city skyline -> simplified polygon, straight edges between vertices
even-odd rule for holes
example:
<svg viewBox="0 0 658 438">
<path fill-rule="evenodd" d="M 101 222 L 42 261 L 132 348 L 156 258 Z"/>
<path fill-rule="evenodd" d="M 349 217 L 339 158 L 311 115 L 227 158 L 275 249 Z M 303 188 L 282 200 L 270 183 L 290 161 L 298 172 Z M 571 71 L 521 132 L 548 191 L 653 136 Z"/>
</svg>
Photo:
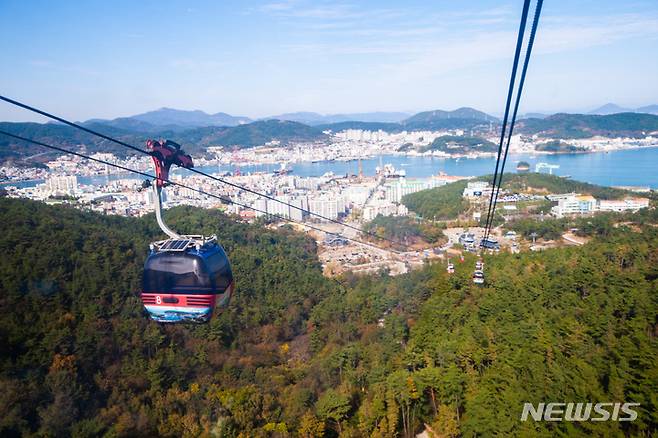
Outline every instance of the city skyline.
<svg viewBox="0 0 658 438">
<path fill-rule="evenodd" d="M 464 7 L 415 1 L 402 8 L 391 2 L 230 2 L 219 5 L 204 1 L 131 4 L 123 1 L 110 6 L 97 1 L 82 8 L 71 1 L 56 5 L 4 1 L 0 7 L 0 34 L 8 47 L 0 57 L 6 68 L 1 70 L 2 93 L 76 120 L 123 117 L 164 107 L 259 118 L 287 112 L 310 111 L 326 114 L 383 111 L 415 112 L 471 106 L 494 115 L 501 114 L 522 2 L 480 2 Z M 648 55 L 658 47 L 658 7 L 650 2 L 580 2 L 577 6 L 563 1 L 546 3 L 523 100 L 521 112 L 584 112 L 610 101 L 629 108 L 658 103 L 658 87 L 652 79 L 658 74 L 658 60 Z M 2 104 L 0 121 L 43 121 L 27 113 Z"/>
</svg>

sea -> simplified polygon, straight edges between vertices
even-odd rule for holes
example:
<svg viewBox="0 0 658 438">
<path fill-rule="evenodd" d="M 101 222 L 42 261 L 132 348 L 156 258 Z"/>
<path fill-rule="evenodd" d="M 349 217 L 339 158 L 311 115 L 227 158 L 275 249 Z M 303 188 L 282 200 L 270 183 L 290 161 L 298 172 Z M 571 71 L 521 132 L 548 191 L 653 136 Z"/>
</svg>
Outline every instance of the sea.
<svg viewBox="0 0 658 438">
<path fill-rule="evenodd" d="M 543 172 L 604 186 L 634 186 L 658 189 L 658 147 L 645 148 L 581 154 L 558 154 L 550 155 L 510 154 L 507 159 L 506 172 L 516 172 L 516 166 L 519 161 L 527 161 L 534 172 L 536 164 L 543 163 L 560 166 L 552 169 L 543 168 Z M 443 158 L 422 156 L 383 155 L 361 160 L 363 174 L 367 176 L 375 175 L 376 168 L 382 164 L 392 164 L 396 169 L 405 171 L 407 178 L 424 178 L 443 172 L 449 175 L 464 176 L 479 176 L 493 173 L 495 166 L 495 157 L 464 158 Z M 326 161 L 294 163 L 289 166 L 293 175 L 304 177 L 320 176 L 332 171 L 335 175 L 358 174 L 358 161 Z M 238 170 L 243 174 L 258 172 L 271 172 L 280 168 L 278 164 L 263 164 L 242 166 L 202 166 L 198 168 L 206 173 L 231 172 Z M 145 179 L 140 176 L 132 174 L 114 174 L 103 176 L 79 176 L 78 183 L 100 185 L 116 179 Z M 32 187 L 44 181 L 34 180 L 1 184 L 22 187 Z M 187 171 L 183 169 L 176 169 L 173 174 L 187 175 Z"/>
</svg>

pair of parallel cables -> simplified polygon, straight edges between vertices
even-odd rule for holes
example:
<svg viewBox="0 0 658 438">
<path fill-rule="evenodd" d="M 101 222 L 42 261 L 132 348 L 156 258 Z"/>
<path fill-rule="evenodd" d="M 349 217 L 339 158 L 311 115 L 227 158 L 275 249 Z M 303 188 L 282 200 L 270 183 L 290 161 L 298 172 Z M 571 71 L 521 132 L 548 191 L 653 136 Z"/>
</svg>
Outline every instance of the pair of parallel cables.
<svg viewBox="0 0 658 438">
<path fill-rule="evenodd" d="M 516 78 L 524 40 L 526 32 L 526 26 L 531 0 L 524 0 L 522 15 L 517 38 L 517 42 L 503 120 L 502 125 L 495 169 L 493 177 L 491 194 L 488 206 L 488 211 L 485 225 L 484 240 L 488 241 L 493 225 L 495 211 L 502 182 L 506 162 L 517 116 L 520 100 L 525 82 L 528 67 L 543 3 L 543 0 L 537 0 L 531 29 L 528 40 L 520 79 L 517 84 Z M 510 119 L 511 102 L 515 93 L 515 100 L 514 107 Z"/>
</svg>

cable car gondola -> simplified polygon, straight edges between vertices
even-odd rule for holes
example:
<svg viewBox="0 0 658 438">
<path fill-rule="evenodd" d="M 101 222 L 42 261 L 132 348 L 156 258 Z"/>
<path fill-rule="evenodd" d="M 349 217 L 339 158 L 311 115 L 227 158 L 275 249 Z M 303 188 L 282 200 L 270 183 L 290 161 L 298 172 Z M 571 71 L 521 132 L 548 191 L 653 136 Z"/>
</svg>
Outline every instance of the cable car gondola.
<svg viewBox="0 0 658 438">
<path fill-rule="evenodd" d="M 473 274 L 472 279 L 474 284 L 484 284 L 484 272 L 481 270 L 475 270 Z"/>
<path fill-rule="evenodd" d="M 217 240 L 216 236 L 188 235 L 180 235 L 171 230 L 163 221 L 161 193 L 168 179 L 168 173 L 172 164 L 187 168 L 193 167 L 192 159 L 181 150 L 179 145 L 170 141 L 157 141 L 149 140 L 147 144 L 156 168 L 156 178 L 154 188 L 156 218 L 160 227 L 170 238 L 150 243 L 150 253 L 144 265 L 141 299 L 152 320 L 160 322 L 207 322 L 211 317 L 215 308 L 223 308 L 227 306 L 234 291 L 234 282 L 230 263 L 224 250 Z"/>
</svg>

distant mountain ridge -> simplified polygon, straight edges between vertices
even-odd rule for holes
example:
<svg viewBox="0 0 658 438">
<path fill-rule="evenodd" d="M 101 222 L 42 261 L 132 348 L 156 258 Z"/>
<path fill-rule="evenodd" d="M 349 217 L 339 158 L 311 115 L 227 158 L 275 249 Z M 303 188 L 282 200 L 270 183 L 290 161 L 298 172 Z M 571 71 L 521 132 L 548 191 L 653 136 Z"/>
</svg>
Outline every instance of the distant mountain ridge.
<svg viewBox="0 0 658 438">
<path fill-rule="evenodd" d="M 629 108 L 622 107 L 614 103 L 608 103 L 588 112 L 588 114 L 593 115 L 610 115 L 614 114 L 630 112 L 635 113 L 644 113 L 658 115 L 658 105 L 649 105 L 633 109 Z"/>
<path fill-rule="evenodd" d="M 235 126 L 252 121 L 249 117 L 233 116 L 223 112 L 219 112 L 214 114 L 208 114 L 200 110 L 185 111 L 168 108 L 162 108 L 160 109 L 133 116 L 131 118 L 160 126 L 165 125 L 173 125 L 180 124 L 186 126 Z"/>
<path fill-rule="evenodd" d="M 85 126 L 137 146 L 143 146 L 146 138 L 169 138 L 184 145 L 189 153 L 205 153 L 207 146 L 222 146 L 234 148 L 245 148 L 257 146 L 276 140 L 284 145 L 293 142 L 312 142 L 326 139 L 325 131 L 339 132 L 347 129 L 380 130 L 391 133 L 406 131 L 442 130 L 446 131 L 460 129 L 468 131 L 466 135 L 477 136 L 489 130 L 490 124 L 499 125 L 499 119 L 480 111 L 466 107 L 451 111 L 438 110 L 422 112 L 398 122 L 345 121 L 315 125 L 287 120 L 270 119 L 247 122 L 248 118 L 231 116 L 224 113 L 208 114 L 201 111 L 185 111 L 162 109 L 132 117 L 110 120 L 92 119 L 84 122 Z M 595 136 L 620 137 L 641 137 L 658 132 L 658 115 L 627 112 L 608 115 L 574 114 L 556 114 L 542 118 L 521 119 L 517 123 L 519 133 L 558 139 L 585 138 Z M 88 152 L 111 152 L 123 157 L 131 151 L 73 128 L 55 123 L 18 123 L 0 122 L 0 127 L 6 131 L 55 145 L 77 150 L 83 148 Z M 0 162 L 38 156 L 41 161 L 49 156 L 42 155 L 43 149 L 0 135 Z M 183 124 L 210 123 L 217 125 L 187 127 Z M 313 119 L 315 113 L 295 113 L 304 117 Z M 221 123 L 238 123 L 234 126 L 225 126 Z M 650 110 L 655 106 L 642 107 Z"/>
<path fill-rule="evenodd" d="M 488 126 L 491 123 L 500 123 L 499 119 L 480 111 L 468 107 L 464 107 L 453 111 L 437 110 L 429 111 L 418 113 L 399 122 L 381 122 L 347 121 L 317 125 L 317 127 L 323 130 L 329 130 L 336 132 L 347 129 L 375 130 L 380 130 L 391 133 L 406 131 L 440 130 L 469 129 Z"/>
<path fill-rule="evenodd" d="M 658 104 L 653 104 L 655 105 L 649 105 L 641 107 L 636 109 L 635 112 L 642 113 L 647 113 L 651 114 L 658 115 Z"/>
<path fill-rule="evenodd" d="M 75 151 L 82 149 L 90 153 L 101 152 L 109 152 L 123 157 L 129 152 L 126 148 L 75 128 L 57 123 L 34 123 L 30 122 L 24 123 L 0 122 L 0 129 L 27 138 Z M 0 135 L 0 162 L 20 160 L 35 156 L 34 160 L 42 162 L 50 160 L 59 153 L 48 151 L 47 149 L 2 135 Z M 148 136 L 106 125 L 97 125 L 93 124 L 89 125 L 114 138 L 138 146 L 143 146 L 143 142 Z"/>
<path fill-rule="evenodd" d="M 160 108 L 160 109 L 136 115 L 108 120 L 104 119 L 89 119 L 84 124 L 99 124 L 111 126 L 115 128 L 148 132 L 153 132 L 164 129 L 179 131 L 192 128 L 213 126 L 232 127 L 256 121 L 281 120 L 303 123 L 311 126 L 351 121 L 368 122 L 397 123 L 409 117 L 410 113 L 398 112 L 380 112 L 341 114 L 331 114 L 325 115 L 314 112 L 301 112 L 287 113 L 265 117 L 255 120 L 248 117 L 235 116 L 222 112 L 210 114 L 200 110 L 181 110 L 170 108 Z"/>
<path fill-rule="evenodd" d="M 281 120 L 263 120 L 231 127 L 205 127 L 183 132 L 178 134 L 184 144 L 193 144 L 198 147 L 219 146 L 242 148 L 255 147 L 273 141 L 278 141 L 284 145 L 293 142 L 310 142 L 320 140 L 326 137 L 321 130 L 298 122 Z"/>
<path fill-rule="evenodd" d="M 586 138 L 594 136 L 617 137 L 623 136 L 630 137 L 643 137 L 649 134 L 658 132 L 658 115 L 639 113 L 626 112 L 607 115 L 575 114 L 560 113 L 541 119 L 534 118 L 521 120 L 516 123 L 520 133 L 529 134 L 537 134 L 544 137 L 565 139 L 576 138 Z"/>
<path fill-rule="evenodd" d="M 256 121 L 281 120 L 301 123 L 311 126 L 325 126 L 335 124 L 352 122 L 370 124 L 368 123 L 399 124 L 404 129 L 422 130 L 427 129 L 467 129 L 478 125 L 490 123 L 498 123 L 499 119 L 483 112 L 469 107 L 463 107 L 452 111 L 440 110 L 425 111 L 413 115 L 403 112 L 378 112 L 331 114 L 322 114 L 314 112 L 297 112 L 280 114 L 261 118 Z M 83 123 L 90 125 L 105 125 L 120 129 L 143 132 L 157 132 L 164 129 L 174 131 L 183 131 L 191 128 L 208 127 L 234 127 L 255 121 L 247 117 L 235 116 L 221 112 L 210 114 L 200 110 L 181 110 L 169 108 L 160 109 L 126 117 L 122 117 L 109 120 L 101 119 L 90 119 Z"/>
<path fill-rule="evenodd" d="M 499 121 L 497 118 L 478 110 L 468 107 L 462 107 L 452 111 L 438 110 L 427 111 L 418 113 L 404 120 L 402 124 L 409 124 L 424 121 L 429 121 L 451 119 L 470 119 L 485 122 L 493 121 L 491 122 Z"/>
<path fill-rule="evenodd" d="M 252 121 L 249 117 L 235 116 L 221 112 L 210 114 L 200 110 L 180 110 L 165 107 L 152 111 L 127 117 L 123 117 L 110 120 L 96 119 L 92 119 L 84 122 L 88 124 L 92 123 L 103 124 L 125 129 L 137 129 L 147 131 L 151 131 L 164 128 L 178 130 L 196 127 L 217 126 L 227 126 L 229 127 L 251 122 Z"/>
<path fill-rule="evenodd" d="M 307 124 L 311 126 L 356 121 L 356 122 L 379 123 L 397 123 L 409 117 L 410 113 L 398 112 L 376 112 L 360 113 L 338 114 L 329 114 L 325 115 L 313 112 L 295 112 L 293 113 L 286 113 L 263 118 L 262 120 L 269 120 L 274 119 L 281 120 L 294 121 Z"/>
<path fill-rule="evenodd" d="M 188 153 L 197 154 L 205 154 L 207 146 L 222 146 L 234 148 L 247 148 L 261 145 L 276 140 L 283 144 L 295 141 L 303 142 L 320 140 L 326 137 L 321 130 L 296 122 L 272 120 L 253 122 L 232 127 L 210 126 L 180 130 L 163 129 L 158 131 L 133 131 L 95 122 L 87 123 L 86 126 L 138 147 L 144 147 L 147 138 L 167 138 L 182 144 Z M 88 153 L 111 152 L 120 157 L 133 154 L 129 149 L 69 126 L 50 123 L 22 123 L 0 122 L 0 129 L 21 136 L 76 151 L 82 149 Z M 45 150 L 40 147 L 0 135 L 0 162 L 24 159 L 33 156 L 40 156 Z M 43 155 L 44 159 L 51 160 L 53 155 Z"/>
<path fill-rule="evenodd" d="M 633 112 L 633 109 L 625 108 L 613 103 L 607 103 L 593 110 L 588 112 L 588 114 L 597 115 L 607 115 L 626 112 Z"/>
<path fill-rule="evenodd" d="M 492 123 L 499 123 L 499 119 L 483 112 L 469 107 L 463 107 L 452 111 L 439 110 L 427 111 L 418 113 L 402 121 L 401 124 L 406 130 L 429 130 L 452 129 L 471 129 L 478 126 L 483 126 Z"/>
<path fill-rule="evenodd" d="M 412 115 L 404 112 L 376 112 L 333 114 L 322 114 L 315 112 L 297 112 L 280 114 L 257 119 L 258 121 L 273 120 L 291 121 L 325 128 L 340 124 L 347 125 L 351 124 L 354 128 L 367 129 L 368 124 L 388 124 L 385 129 L 390 131 L 438 129 L 469 129 L 490 123 L 501 123 L 498 118 L 470 107 L 462 107 L 452 111 L 436 110 L 420 112 Z M 155 133 L 164 130 L 179 132 L 193 128 L 208 127 L 233 127 L 253 122 L 250 117 L 236 116 L 222 112 L 210 114 L 200 110 L 181 110 L 165 107 L 156 110 L 130 116 L 111 119 L 89 119 L 84 124 L 97 126 L 104 125 L 127 131 Z M 654 114 L 658 115 L 658 105 L 649 105 L 633 109 L 622 107 L 613 103 L 609 103 L 587 113 L 593 115 L 608 115 L 627 112 Z M 519 118 L 547 118 L 549 114 L 529 113 Z"/>
</svg>

